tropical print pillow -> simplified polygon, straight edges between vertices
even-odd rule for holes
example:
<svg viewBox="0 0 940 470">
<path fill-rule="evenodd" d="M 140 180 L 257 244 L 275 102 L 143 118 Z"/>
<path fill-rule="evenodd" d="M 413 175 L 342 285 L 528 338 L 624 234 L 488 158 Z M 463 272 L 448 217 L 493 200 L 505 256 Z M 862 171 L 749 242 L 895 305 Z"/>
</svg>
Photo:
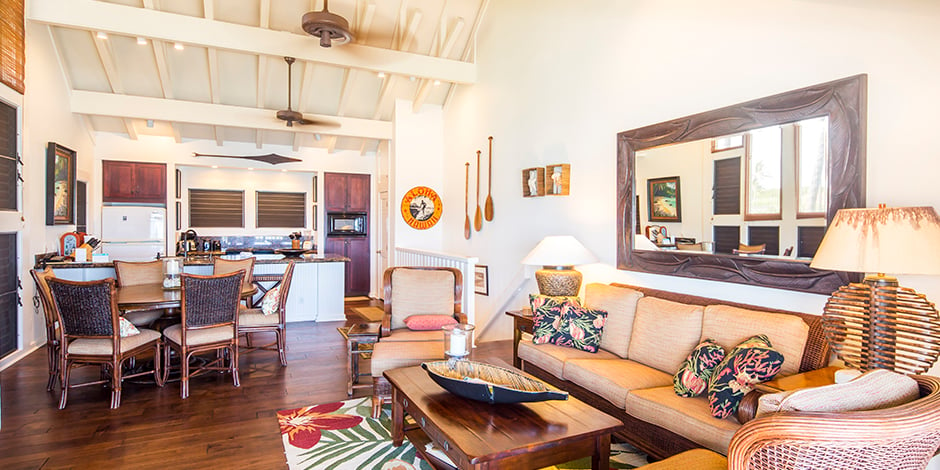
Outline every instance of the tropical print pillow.
<svg viewBox="0 0 940 470">
<path fill-rule="evenodd" d="M 721 419 L 731 416 L 736 412 L 739 405 L 744 396 L 753 389 L 754 384 L 770 380 L 778 373 L 784 362 L 784 356 L 772 347 L 770 340 L 765 334 L 753 336 L 736 346 L 721 362 L 712 376 L 708 388 L 708 397 L 710 409 L 712 416 Z"/>
<path fill-rule="evenodd" d="M 674 376 L 673 381 L 675 393 L 681 397 L 694 397 L 700 395 L 706 391 L 709 380 L 718 366 L 725 357 L 725 350 L 713 339 L 709 338 L 697 345 L 682 364 Z"/>
<path fill-rule="evenodd" d="M 566 303 L 559 307 L 562 312 L 562 320 L 555 343 L 559 345 L 573 348 L 593 353 L 597 352 L 601 339 L 608 312 L 601 310 L 593 310 L 570 303 Z"/>
<path fill-rule="evenodd" d="M 140 334 L 139 329 L 128 320 L 123 317 L 119 317 L 119 331 L 120 337 L 127 337 L 136 335 Z"/>
<path fill-rule="evenodd" d="M 261 310 L 264 315 L 271 315 L 278 312 L 280 289 L 280 284 L 265 293 L 262 299 L 261 306 Z"/>
<path fill-rule="evenodd" d="M 530 294 L 530 303 L 534 317 L 533 338 L 533 343 L 540 344 L 555 343 L 558 335 L 558 331 L 561 327 L 562 313 L 560 306 L 567 302 L 572 302 L 577 305 L 581 305 L 579 297 L 556 297 L 534 294 Z"/>
</svg>

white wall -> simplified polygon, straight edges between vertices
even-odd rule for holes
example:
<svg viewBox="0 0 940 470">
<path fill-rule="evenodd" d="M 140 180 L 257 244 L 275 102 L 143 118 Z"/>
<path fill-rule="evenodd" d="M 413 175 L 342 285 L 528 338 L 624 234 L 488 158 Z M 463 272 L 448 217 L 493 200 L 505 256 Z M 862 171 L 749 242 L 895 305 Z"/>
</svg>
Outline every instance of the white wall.
<svg viewBox="0 0 940 470">
<path fill-rule="evenodd" d="M 940 71 L 934 48 L 940 41 L 940 3 L 920 0 L 897 1 L 779 0 L 775 2 L 670 0 L 597 0 L 586 4 L 564 0 L 506 0 L 491 3 L 481 30 L 477 54 L 479 84 L 459 88 L 445 115 L 445 173 L 448 201 L 460 201 L 463 161 L 494 134 L 494 183 L 495 219 L 469 241 L 462 238 L 462 220 L 446 220 L 445 247 L 448 251 L 478 254 L 489 269 L 492 296 L 477 305 L 478 324 L 492 317 L 498 320 L 485 339 L 509 338 L 512 324 L 500 309 L 519 282 L 520 261 L 542 237 L 552 234 L 573 234 L 598 256 L 600 264 L 583 268 L 586 281 L 619 281 L 815 313 L 821 312 L 826 297 L 765 288 L 635 273 L 615 270 L 616 132 L 861 73 L 869 73 L 867 193 L 869 204 L 940 206 L 940 194 L 934 181 L 938 166 L 932 105 L 940 101 L 940 89 L 934 82 Z M 520 169 L 560 162 L 571 162 L 571 193 L 569 197 L 522 198 L 519 180 Z M 903 276 L 901 282 L 926 294 L 931 299 L 940 301 L 940 278 L 933 276 Z M 525 305 L 523 296 L 508 301 L 510 308 Z M 528 280 L 524 292 L 536 292 L 535 283 Z"/>
</svg>

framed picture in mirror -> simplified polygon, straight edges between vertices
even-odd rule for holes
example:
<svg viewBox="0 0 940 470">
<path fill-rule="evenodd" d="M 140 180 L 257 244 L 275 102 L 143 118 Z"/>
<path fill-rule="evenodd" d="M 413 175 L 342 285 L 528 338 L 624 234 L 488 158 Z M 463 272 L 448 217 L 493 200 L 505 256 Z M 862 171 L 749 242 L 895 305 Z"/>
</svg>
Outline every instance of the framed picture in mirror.
<svg viewBox="0 0 940 470">
<path fill-rule="evenodd" d="M 649 221 L 666 222 L 681 222 L 681 200 L 679 176 L 673 176 L 671 177 L 656 178 L 647 180 L 648 190 L 648 197 Z"/>
</svg>

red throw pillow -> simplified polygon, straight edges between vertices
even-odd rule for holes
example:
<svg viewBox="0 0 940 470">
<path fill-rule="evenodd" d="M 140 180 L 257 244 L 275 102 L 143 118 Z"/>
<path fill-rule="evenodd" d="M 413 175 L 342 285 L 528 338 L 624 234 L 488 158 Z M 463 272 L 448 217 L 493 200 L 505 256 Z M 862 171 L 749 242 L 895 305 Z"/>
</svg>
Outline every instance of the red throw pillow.
<svg viewBox="0 0 940 470">
<path fill-rule="evenodd" d="M 449 315 L 412 315 L 403 320 L 409 330 L 419 331 L 440 330 L 443 326 L 458 323 L 454 317 Z"/>
</svg>

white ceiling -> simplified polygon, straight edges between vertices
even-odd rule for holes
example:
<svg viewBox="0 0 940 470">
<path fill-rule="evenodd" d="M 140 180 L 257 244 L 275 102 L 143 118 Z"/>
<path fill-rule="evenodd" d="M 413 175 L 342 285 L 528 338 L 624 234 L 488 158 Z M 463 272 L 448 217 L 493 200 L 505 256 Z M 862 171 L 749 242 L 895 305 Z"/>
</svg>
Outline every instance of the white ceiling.
<svg viewBox="0 0 940 470">
<path fill-rule="evenodd" d="M 425 104 L 446 105 L 456 86 L 475 83 L 477 71 L 473 61 L 475 37 L 489 0 L 332 0 L 328 10 L 347 19 L 356 39 L 352 43 L 321 49 L 318 38 L 305 34 L 300 25 L 305 12 L 323 9 L 323 0 L 33 0 L 27 3 L 27 20 L 47 25 L 71 92 L 71 111 L 83 115 L 92 130 L 125 134 L 134 140 L 140 135 L 172 136 L 179 142 L 192 139 L 214 140 L 220 146 L 229 141 L 293 146 L 295 152 L 303 146 L 374 153 L 381 141 L 391 139 L 394 101 L 409 100 L 416 109 Z M 295 125 L 291 128 L 275 118 L 276 111 L 287 107 L 287 55 L 298 58 L 293 67 L 292 107 L 309 119 L 326 121 L 334 125 Z"/>
</svg>

